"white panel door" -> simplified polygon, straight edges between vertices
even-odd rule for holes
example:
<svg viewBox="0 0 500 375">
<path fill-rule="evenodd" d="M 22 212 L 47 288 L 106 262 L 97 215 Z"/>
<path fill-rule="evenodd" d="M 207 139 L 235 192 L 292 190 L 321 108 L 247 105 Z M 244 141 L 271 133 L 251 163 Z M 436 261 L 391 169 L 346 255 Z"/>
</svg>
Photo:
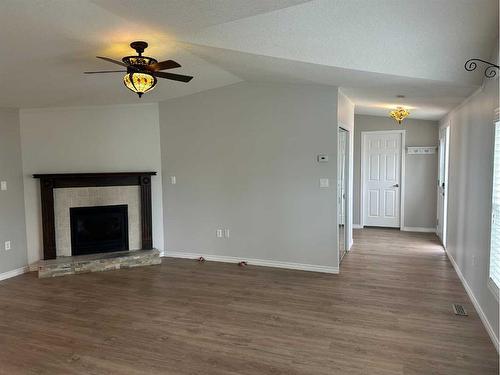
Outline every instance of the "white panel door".
<svg viewBox="0 0 500 375">
<path fill-rule="evenodd" d="M 364 201 L 364 226 L 392 227 L 400 227 L 400 204 L 401 196 L 400 192 L 401 180 L 401 158 L 402 136 L 401 132 L 365 132 L 363 137 L 364 147 L 364 189 L 363 193 Z"/>
</svg>

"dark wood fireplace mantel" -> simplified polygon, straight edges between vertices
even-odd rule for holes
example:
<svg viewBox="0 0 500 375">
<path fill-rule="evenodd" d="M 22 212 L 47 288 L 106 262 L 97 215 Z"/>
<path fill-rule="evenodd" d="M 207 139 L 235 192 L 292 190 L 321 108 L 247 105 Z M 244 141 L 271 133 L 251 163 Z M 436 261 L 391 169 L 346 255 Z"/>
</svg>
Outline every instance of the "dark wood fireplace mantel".
<svg viewBox="0 0 500 375">
<path fill-rule="evenodd" d="M 151 189 L 151 176 L 156 175 L 156 172 L 117 172 L 113 173 L 72 173 L 50 174 L 33 174 L 34 178 L 40 179 L 42 215 L 43 247 L 44 259 L 55 259 L 57 253 L 56 249 L 55 230 L 54 201 L 53 189 L 58 188 L 87 187 L 122 186 L 140 186 L 141 196 L 141 229 L 142 249 L 147 250 L 152 249 L 152 212 Z"/>
</svg>

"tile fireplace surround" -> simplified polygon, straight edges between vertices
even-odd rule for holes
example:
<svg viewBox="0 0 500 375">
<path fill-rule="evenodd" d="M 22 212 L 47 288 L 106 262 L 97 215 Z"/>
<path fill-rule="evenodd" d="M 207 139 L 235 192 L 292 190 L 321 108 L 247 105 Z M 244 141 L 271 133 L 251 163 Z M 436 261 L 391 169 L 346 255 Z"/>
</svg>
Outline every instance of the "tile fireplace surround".
<svg viewBox="0 0 500 375">
<path fill-rule="evenodd" d="M 43 239 L 43 259 L 38 266 L 40 277 L 55 276 L 76 273 L 99 271 L 103 270 L 154 264 L 161 262 L 158 251 L 153 249 L 152 241 L 151 179 L 157 172 L 120 172 L 116 173 L 36 174 L 32 177 L 40 179 Z M 76 257 L 71 257 L 71 242 L 69 210 L 73 207 L 83 207 L 112 205 L 126 204 L 128 208 L 129 251 L 103 254 L 91 254 L 90 256 Z"/>
<path fill-rule="evenodd" d="M 100 206 L 124 204 L 128 205 L 128 226 L 129 250 L 141 250 L 141 243 L 140 202 L 140 188 L 137 186 L 111 186 L 109 187 L 94 187 L 66 188 L 54 189 L 54 203 L 56 246 L 56 256 L 72 256 L 71 241 L 70 218 L 70 208 Z"/>
</svg>

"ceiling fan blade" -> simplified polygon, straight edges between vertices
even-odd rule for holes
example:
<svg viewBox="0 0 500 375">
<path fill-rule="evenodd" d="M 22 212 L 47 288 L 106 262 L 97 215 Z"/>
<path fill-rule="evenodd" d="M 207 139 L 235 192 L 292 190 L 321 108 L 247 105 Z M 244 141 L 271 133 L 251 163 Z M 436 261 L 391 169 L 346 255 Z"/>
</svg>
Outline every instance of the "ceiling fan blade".
<svg viewBox="0 0 500 375">
<path fill-rule="evenodd" d="M 114 60 L 110 58 L 98 56 L 95 56 L 98 58 L 112 63 L 116 64 L 126 67 L 128 66 L 124 63 L 120 61 Z"/>
<path fill-rule="evenodd" d="M 181 67 L 181 65 L 175 61 L 171 60 L 164 60 L 166 61 L 159 62 L 148 66 L 148 70 L 158 71 L 163 70 L 176 68 Z"/>
<path fill-rule="evenodd" d="M 111 70 L 109 71 L 96 71 L 84 72 L 84 74 L 90 74 L 107 73 L 124 72 L 127 72 L 127 70 Z"/>
<path fill-rule="evenodd" d="M 177 74 L 162 72 L 153 72 L 153 75 L 157 77 L 173 80 L 175 81 L 186 82 L 186 83 L 192 80 L 194 78 L 191 76 L 181 75 Z"/>
</svg>

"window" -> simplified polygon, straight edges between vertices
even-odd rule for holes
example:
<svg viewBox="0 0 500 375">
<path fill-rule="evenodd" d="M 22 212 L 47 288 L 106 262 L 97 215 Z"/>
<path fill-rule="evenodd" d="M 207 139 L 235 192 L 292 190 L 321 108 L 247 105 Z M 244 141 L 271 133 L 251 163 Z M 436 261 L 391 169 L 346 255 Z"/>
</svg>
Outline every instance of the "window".
<svg viewBox="0 0 500 375">
<path fill-rule="evenodd" d="M 492 205 L 491 234 L 490 257 L 490 277 L 498 289 L 500 286 L 500 120 L 495 125 L 494 163 L 493 176 Z"/>
</svg>

